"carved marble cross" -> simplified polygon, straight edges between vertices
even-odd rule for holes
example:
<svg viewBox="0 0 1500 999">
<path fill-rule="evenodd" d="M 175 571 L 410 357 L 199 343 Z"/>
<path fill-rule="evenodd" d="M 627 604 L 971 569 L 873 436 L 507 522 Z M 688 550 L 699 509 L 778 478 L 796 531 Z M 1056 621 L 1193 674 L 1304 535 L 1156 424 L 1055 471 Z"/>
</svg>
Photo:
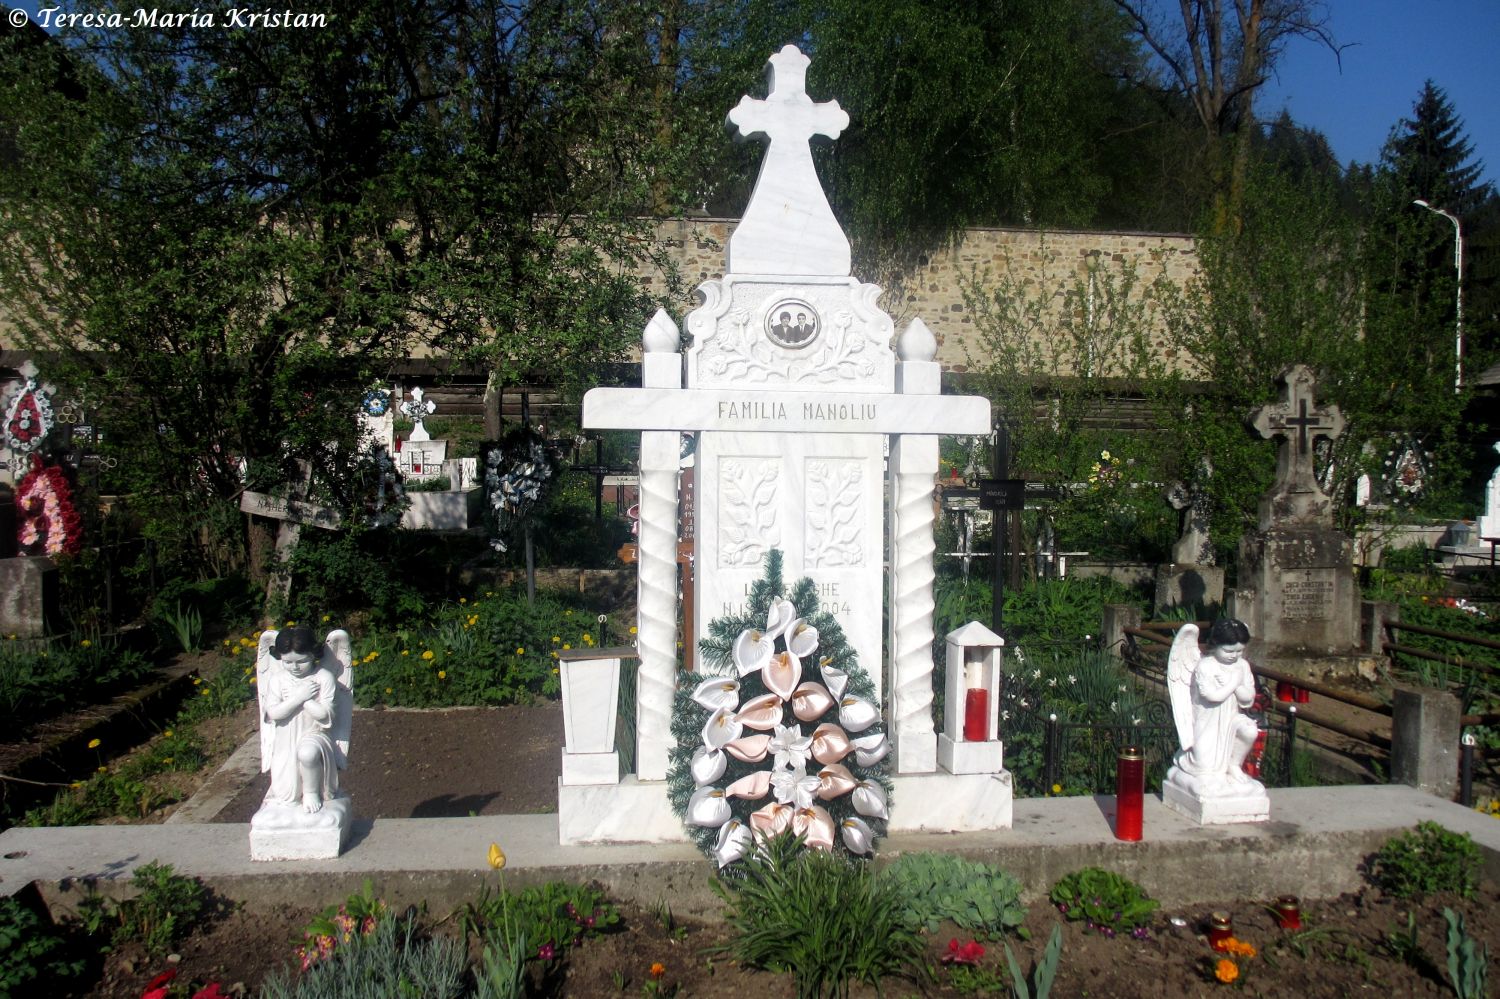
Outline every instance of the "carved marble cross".
<svg viewBox="0 0 1500 999">
<path fill-rule="evenodd" d="M 764 100 L 745 96 L 729 113 L 727 123 L 737 139 L 764 139 L 770 142 L 752 197 L 741 222 L 730 239 L 728 270 L 731 274 L 848 275 L 850 270 L 850 245 L 829 206 L 814 168 L 809 141 L 817 135 L 836 139 L 850 121 L 836 100 L 815 104 L 804 89 L 809 58 L 790 44 L 769 58 L 770 93 Z"/>
<path fill-rule="evenodd" d="M 1280 438 L 1276 479 L 1269 498 L 1274 511 L 1262 511 L 1263 527 L 1268 519 L 1281 521 L 1322 520 L 1331 513 L 1328 498 L 1319 484 L 1314 467 L 1314 445 L 1317 438 L 1336 439 L 1343 430 L 1344 420 L 1336 405 L 1315 405 L 1316 378 L 1306 365 L 1292 365 L 1283 370 L 1278 377 L 1282 384 L 1281 400 L 1262 407 L 1252 415 L 1252 423 L 1263 438 Z"/>
<path fill-rule="evenodd" d="M 401 403 L 401 411 L 405 416 L 413 421 L 414 427 L 407 440 L 414 442 L 423 442 L 431 440 L 429 433 L 425 429 L 423 422 L 425 417 L 435 411 L 436 405 L 432 401 L 424 399 L 424 390 L 418 386 L 411 390 L 412 400 Z"/>
</svg>

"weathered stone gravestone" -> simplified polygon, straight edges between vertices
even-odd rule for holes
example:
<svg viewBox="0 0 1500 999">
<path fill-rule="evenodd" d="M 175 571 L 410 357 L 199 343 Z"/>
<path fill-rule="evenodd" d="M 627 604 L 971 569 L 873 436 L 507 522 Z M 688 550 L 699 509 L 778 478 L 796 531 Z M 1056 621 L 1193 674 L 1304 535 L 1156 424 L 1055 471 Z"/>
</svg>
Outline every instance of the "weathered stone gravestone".
<svg viewBox="0 0 1500 999">
<path fill-rule="evenodd" d="M 1182 531 L 1172 550 L 1172 563 L 1158 567 L 1156 574 L 1155 607 L 1158 613 L 1175 608 L 1198 609 L 1211 616 L 1223 602 L 1224 569 L 1216 565 L 1209 534 L 1208 499 L 1204 492 L 1179 481 L 1167 490 L 1166 500 L 1182 514 Z M 1211 469 L 1204 469 L 1203 474 L 1211 474 Z"/>
<path fill-rule="evenodd" d="M 1352 652 L 1358 644 L 1360 599 L 1353 567 L 1353 540 L 1333 527 L 1332 503 L 1318 482 L 1314 468 L 1314 443 L 1318 436 L 1336 440 L 1344 426 L 1338 407 L 1315 403 L 1316 380 L 1308 366 L 1294 365 L 1281 372 L 1282 398 L 1253 413 L 1252 423 L 1264 438 L 1280 438 L 1276 479 L 1270 491 L 1261 500 L 1258 530 L 1246 536 L 1241 543 L 1239 587 L 1235 596 L 1235 613 L 1263 645 L 1267 655 L 1338 655 Z"/>
<path fill-rule="evenodd" d="M 637 783 L 559 799 L 563 841 L 683 837 L 659 783 L 666 776 L 671 706 L 677 671 L 677 546 L 680 434 L 696 433 L 694 576 L 697 612 L 691 643 L 705 636 L 710 619 L 740 610 L 769 550 L 783 552 L 785 580 L 810 577 L 884 697 L 896 772 L 965 782 L 962 787 L 898 780 L 893 828 L 963 829 L 1009 826 L 1011 785 L 1005 772 L 938 776 L 937 736 L 932 718 L 933 492 L 938 466 L 938 434 L 988 434 L 991 425 L 985 399 L 941 397 L 935 336 L 915 319 L 892 346 L 893 322 L 877 305 L 880 289 L 850 276 L 850 247 L 818 183 L 808 143 L 815 136 L 836 137 L 849 120 L 836 102 L 814 103 L 803 89 L 808 58 L 790 45 L 770 58 L 770 94 L 764 101 L 745 97 L 728 117 L 733 132 L 770 143 L 751 202 L 729 242 L 727 274 L 700 287 L 703 304 L 686 320 L 692 343 L 683 355 L 677 326 L 659 311 L 645 330 L 642 389 L 594 389 L 584 398 L 584 427 L 641 430 Z M 888 657 L 882 670 L 882 620 L 889 593 Z M 889 537 L 890 570 L 883 567 Z"/>
</svg>

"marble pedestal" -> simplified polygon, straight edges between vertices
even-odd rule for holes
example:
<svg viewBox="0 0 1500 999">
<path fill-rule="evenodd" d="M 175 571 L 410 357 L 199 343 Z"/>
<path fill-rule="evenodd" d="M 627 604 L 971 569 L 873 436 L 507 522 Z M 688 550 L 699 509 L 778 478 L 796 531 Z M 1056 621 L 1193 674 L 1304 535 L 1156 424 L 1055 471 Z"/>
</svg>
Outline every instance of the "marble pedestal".
<svg viewBox="0 0 1500 999">
<path fill-rule="evenodd" d="M 956 775 L 995 774 L 1003 772 L 1003 744 L 1001 740 L 975 741 L 955 740 L 945 733 L 938 735 L 938 762 L 944 770 Z"/>
<path fill-rule="evenodd" d="M 1163 782 L 1162 798 L 1164 805 L 1201 825 L 1215 825 L 1260 822 L 1269 820 L 1269 798 L 1263 785 L 1257 781 L 1247 781 L 1240 793 L 1203 795 L 1198 792 L 1196 779 L 1184 774 L 1174 765 Z"/>
<path fill-rule="evenodd" d="M 888 833 L 925 832 L 966 832 L 1012 828 L 1013 822 L 1013 779 L 1008 770 L 988 773 L 952 774 L 894 775 Z M 979 743 L 974 746 L 994 746 L 998 752 L 999 743 Z"/>
<path fill-rule="evenodd" d="M 352 826 L 352 803 L 348 794 L 324 802 L 319 812 L 307 813 L 300 806 L 273 802 L 265 802 L 252 818 L 250 825 L 251 859 L 257 861 L 336 859 L 348 841 Z"/>
</svg>

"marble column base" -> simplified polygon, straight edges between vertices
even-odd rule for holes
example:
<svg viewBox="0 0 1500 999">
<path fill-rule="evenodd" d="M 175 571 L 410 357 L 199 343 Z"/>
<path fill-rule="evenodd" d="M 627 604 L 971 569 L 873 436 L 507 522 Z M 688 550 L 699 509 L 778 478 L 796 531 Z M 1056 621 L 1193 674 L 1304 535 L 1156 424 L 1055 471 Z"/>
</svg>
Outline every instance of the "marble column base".
<svg viewBox="0 0 1500 999">
<path fill-rule="evenodd" d="M 888 831 L 892 833 L 928 831 L 949 832 L 975 831 L 1011 828 L 1013 819 L 1013 780 L 1008 770 L 981 774 L 958 774 L 894 775 Z"/>
<path fill-rule="evenodd" d="M 999 740 L 976 742 L 952 740 L 947 734 L 940 734 L 937 741 L 939 763 L 951 774 L 994 774 L 1003 771 L 1003 743 Z"/>
<path fill-rule="evenodd" d="M 558 781 L 558 816 L 559 840 L 562 845 L 609 843 L 672 843 L 690 841 L 682 822 L 672 811 L 665 781 L 640 781 L 633 776 L 627 776 L 617 784 L 571 785 Z"/>
<path fill-rule="evenodd" d="M 1268 821 L 1270 816 L 1270 802 L 1264 786 L 1257 781 L 1251 780 L 1242 785 L 1230 785 L 1235 789 L 1233 793 L 1203 793 L 1196 778 L 1184 773 L 1174 766 L 1163 783 L 1162 799 L 1165 806 L 1202 825 L 1236 824 Z"/>
<path fill-rule="evenodd" d="M 347 843 L 352 827 L 352 803 L 348 794 L 324 802 L 319 812 L 306 813 L 301 806 L 266 801 L 252 818 L 250 825 L 251 860 L 256 861 L 269 861 L 333 859 L 338 857 Z"/>
</svg>

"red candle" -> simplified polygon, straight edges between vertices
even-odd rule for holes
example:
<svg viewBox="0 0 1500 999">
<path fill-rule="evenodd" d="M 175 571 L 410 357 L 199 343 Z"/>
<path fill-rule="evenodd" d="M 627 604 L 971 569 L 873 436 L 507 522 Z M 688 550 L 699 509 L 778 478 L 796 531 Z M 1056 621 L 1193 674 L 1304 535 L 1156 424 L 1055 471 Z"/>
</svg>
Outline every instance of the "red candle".
<svg viewBox="0 0 1500 999">
<path fill-rule="evenodd" d="M 1287 681 L 1278 681 L 1276 691 L 1277 701 L 1289 703 L 1296 701 L 1296 690 L 1295 686 Z"/>
<path fill-rule="evenodd" d="M 965 741 L 973 742 L 988 741 L 988 690 L 982 687 L 971 687 L 966 690 L 964 714 L 963 737 Z"/>
<path fill-rule="evenodd" d="M 1299 899 L 1291 894 L 1278 897 L 1275 908 L 1278 923 L 1281 928 L 1289 930 L 1301 929 L 1300 906 Z"/>
<path fill-rule="evenodd" d="M 1227 947 L 1227 943 L 1233 936 L 1233 926 L 1230 914 L 1222 911 L 1211 912 L 1208 936 L 1208 942 L 1215 951 L 1224 951 Z"/>
<path fill-rule="evenodd" d="M 1138 747 L 1126 747 L 1119 754 L 1117 761 L 1117 781 L 1115 834 L 1117 839 L 1125 841 L 1141 841 L 1143 831 L 1144 765 L 1142 750 Z"/>
<path fill-rule="evenodd" d="M 1304 688 L 1298 687 L 1296 690 L 1296 703 L 1308 703 L 1310 700 L 1310 691 Z"/>
</svg>

